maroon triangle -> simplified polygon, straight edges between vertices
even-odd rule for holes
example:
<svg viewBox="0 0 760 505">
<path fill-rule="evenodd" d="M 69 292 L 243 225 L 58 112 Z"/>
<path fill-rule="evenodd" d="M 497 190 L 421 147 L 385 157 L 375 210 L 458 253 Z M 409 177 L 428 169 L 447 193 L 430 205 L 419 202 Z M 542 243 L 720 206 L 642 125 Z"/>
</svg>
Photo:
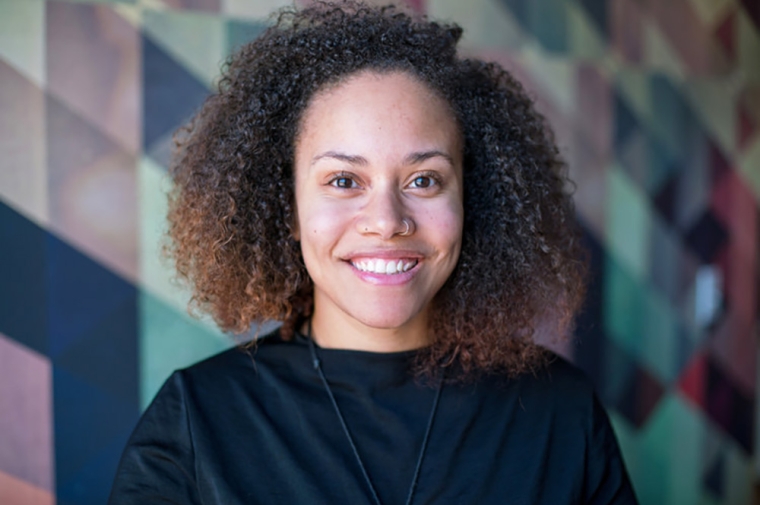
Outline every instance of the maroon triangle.
<svg viewBox="0 0 760 505">
<path fill-rule="evenodd" d="M 713 188 L 717 186 L 724 176 L 729 173 L 731 169 L 731 165 L 720 147 L 710 138 L 708 138 L 707 143 L 708 143 L 709 161 L 711 181 Z"/>
<path fill-rule="evenodd" d="M 757 130 L 757 126 L 754 121 L 745 108 L 740 105 L 738 105 L 737 118 L 738 123 L 737 127 L 738 141 L 738 150 L 743 151 L 749 144 L 751 139 L 755 134 Z"/>
<path fill-rule="evenodd" d="M 734 61 L 736 54 L 735 20 L 736 16 L 735 11 L 731 11 L 717 27 L 715 31 L 715 36 L 726 52 L 729 60 Z"/>
<path fill-rule="evenodd" d="M 699 353 L 692 359 L 690 364 L 685 368 L 678 381 L 678 388 L 682 393 L 699 407 L 704 408 L 706 404 L 705 384 L 707 365 L 706 355 L 703 353 Z"/>
</svg>

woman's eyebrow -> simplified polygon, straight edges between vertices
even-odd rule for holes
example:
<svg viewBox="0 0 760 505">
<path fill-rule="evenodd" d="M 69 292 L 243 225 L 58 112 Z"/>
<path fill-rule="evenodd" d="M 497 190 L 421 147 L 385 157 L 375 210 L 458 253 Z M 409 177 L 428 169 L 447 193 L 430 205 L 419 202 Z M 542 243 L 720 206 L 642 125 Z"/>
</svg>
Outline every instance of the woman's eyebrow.
<svg viewBox="0 0 760 505">
<path fill-rule="evenodd" d="M 314 157 L 312 160 L 311 165 L 313 165 L 318 161 L 325 158 L 330 158 L 345 162 L 354 165 L 366 166 L 369 162 L 363 157 L 356 155 L 350 155 L 334 151 L 328 151 Z"/>
<path fill-rule="evenodd" d="M 437 150 L 430 150 L 428 151 L 416 152 L 412 153 L 405 158 L 404 163 L 407 165 L 412 165 L 420 163 L 425 161 L 431 158 L 438 157 L 442 157 L 448 161 L 453 167 L 454 161 L 452 157 L 448 154 L 444 152 Z"/>
<path fill-rule="evenodd" d="M 366 158 L 356 155 L 351 155 L 335 151 L 328 151 L 315 156 L 312 160 L 311 165 L 322 159 L 327 158 L 336 159 L 354 165 L 365 166 L 369 163 Z M 452 165 L 454 165 L 453 158 L 447 153 L 437 150 L 430 150 L 428 151 L 414 152 L 408 155 L 404 160 L 404 165 L 414 165 L 435 157 L 441 157 L 445 159 Z"/>
</svg>

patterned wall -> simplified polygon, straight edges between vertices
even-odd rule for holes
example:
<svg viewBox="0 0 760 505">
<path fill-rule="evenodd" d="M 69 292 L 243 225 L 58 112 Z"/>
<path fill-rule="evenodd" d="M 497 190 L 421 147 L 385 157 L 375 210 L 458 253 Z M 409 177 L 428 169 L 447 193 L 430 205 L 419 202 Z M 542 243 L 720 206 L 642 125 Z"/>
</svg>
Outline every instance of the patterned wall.
<svg viewBox="0 0 760 505">
<path fill-rule="evenodd" d="M 577 207 L 592 255 L 594 275 L 588 306 L 580 322 L 578 342 L 564 349 L 594 380 L 611 415 L 642 504 L 749 504 L 755 475 L 756 382 L 760 260 L 760 1 L 748 0 L 416 0 L 412 7 L 465 26 L 467 52 L 502 62 L 525 83 L 551 121 L 577 184 Z M 164 222 L 167 162 L 173 130 L 189 117 L 210 89 L 224 55 L 261 31 L 278 0 L 0 0 L 0 504 L 97 504 L 105 501 L 121 449 L 140 413 L 170 371 L 232 345 L 207 322 L 185 315 L 186 294 L 172 283 L 170 268 L 159 259 Z"/>
</svg>

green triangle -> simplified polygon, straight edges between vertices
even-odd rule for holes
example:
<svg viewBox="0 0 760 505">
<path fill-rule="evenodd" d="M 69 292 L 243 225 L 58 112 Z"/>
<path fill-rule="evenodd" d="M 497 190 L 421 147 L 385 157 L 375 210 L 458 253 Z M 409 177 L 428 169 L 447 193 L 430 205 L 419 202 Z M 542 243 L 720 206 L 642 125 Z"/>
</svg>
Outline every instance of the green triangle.
<svg viewBox="0 0 760 505">
<path fill-rule="evenodd" d="M 576 57 L 597 60 L 601 60 L 607 52 L 607 44 L 602 34 L 600 34 L 597 28 L 590 20 L 585 10 L 578 5 L 569 1 L 566 5 L 566 11 L 569 30 L 569 42 L 570 54 Z"/>
<path fill-rule="evenodd" d="M 45 77 L 45 4 L 43 0 L 0 0 L 0 53 L 0 57 L 22 73 L 39 87 L 44 89 Z"/>
<path fill-rule="evenodd" d="M 140 356 L 140 404 L 142 410 L 147 407 L 164 382 L 174 370 L 186 367 L 198 361 L 222 351 L 232 346 L 234 342 L 218 332 L 212 331 L 199 322 L 191 319 L 187 314 L 178 311 L 147 292 L 140 291 L 138 303 L 140 330 L 139 344 Z"/>
<path fill-rule="evenodd" d="M 677 395 L 667 394 L 662 398 L 645 425 L 639 433 L 637 450 L 642 461 L 646 461 L 646 468 L 640 468 L 641 474 L 632 477 L 641 503 L 697 503 L 697 498 L 701 493 L 701 482 L 704 442 L 709 435 L 702 415 Z"/>
</svg>

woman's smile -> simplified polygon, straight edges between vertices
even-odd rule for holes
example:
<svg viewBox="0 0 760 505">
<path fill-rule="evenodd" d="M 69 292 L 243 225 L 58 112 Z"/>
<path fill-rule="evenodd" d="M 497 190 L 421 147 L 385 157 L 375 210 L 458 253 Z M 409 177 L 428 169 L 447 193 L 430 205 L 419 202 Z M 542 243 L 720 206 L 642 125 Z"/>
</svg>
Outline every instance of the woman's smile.
<svg viewBox="0 0 760 505">
<path fill-rule="evenodd" d="M 352 256 L 348 261 L 358 277 L 366 282 L 377 285 L 401 285 L 411 281 L 420 269 L 416 268 L 424 258 L 424 254 L 406 250 L 397 250 L 395 251 L 382 251 L 361 255 Z"/>
<path fill-rule="evenodd" d="M 420 347 L 427 341 L 427 311 L 431 301 L 453 271 L 460 252 L 463 216 L 462 191 L 462 142 L 459 128 L 447 104 L 414 77 L 398 72 L 381 74 L 368 71 L 349 77 L 346 81 L 317 95 L 305 112 L 296 146 L 296 202 L 298 214 L 298 231 L 304 262 L 314 285 L 314 332 L 321 345 L 383 351 Z"/>
</svg>

